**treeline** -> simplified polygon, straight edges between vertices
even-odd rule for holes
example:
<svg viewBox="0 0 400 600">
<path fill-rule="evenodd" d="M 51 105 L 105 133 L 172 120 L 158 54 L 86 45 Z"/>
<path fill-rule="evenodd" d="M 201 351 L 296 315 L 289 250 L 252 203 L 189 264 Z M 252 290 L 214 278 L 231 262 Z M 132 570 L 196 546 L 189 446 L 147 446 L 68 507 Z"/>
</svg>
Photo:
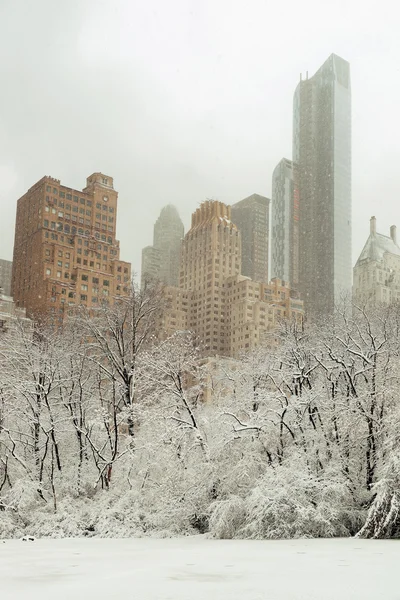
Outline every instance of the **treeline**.
<svg viewBox="0 0 400 600">
<path fill-rule="evenodd" d="M 31 534 L 37 536 L 115 536 L 208 534 L 220 538 L 330 537 L 335 536 L 395 537 L 399 535 L 400 514 L 399 407 L 400 308 L 395 306 L 370 309 L 354 307 L 338 309 L 333 319 L 320 325 L 308 325 L 301 331 L 293 323 L 282 323 L 278 349 L 259 348 L 237 359 L 202 360 L 203 350 L 189 332 L 180 332 L 160 343 L 155 335 L 162 294 L 155 287 L 141 292 L 133 287 L 130 297 L 111 307 L 104 306 L 91 316 L 81 308 L 60 331 L 41 329 L 33 334 L 19 325 L 0 337 L 0 536 L 9 537 Z"/>
</svg>

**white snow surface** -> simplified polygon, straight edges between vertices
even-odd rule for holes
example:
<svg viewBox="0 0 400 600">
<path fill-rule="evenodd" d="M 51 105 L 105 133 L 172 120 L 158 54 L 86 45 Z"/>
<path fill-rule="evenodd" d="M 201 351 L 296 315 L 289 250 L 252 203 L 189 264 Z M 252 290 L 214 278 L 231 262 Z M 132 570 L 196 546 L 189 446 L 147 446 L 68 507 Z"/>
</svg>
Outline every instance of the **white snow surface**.
<svg viewBox="0 0 400 600">
<path fill-rule="evenodd" d="M 42 539 L 33 541 L 11 540 L 0 541 L 0 600 L 45 600 L 116 599 L 161 600 L 356 600 L 400 600 L 398 577 L 400 542 L 396 540 L 375 541 L 351 539 L 267 541 L 215 540 L 197 537 L 165 539 L 144 538 L 138 539 Z"/>
</svg>

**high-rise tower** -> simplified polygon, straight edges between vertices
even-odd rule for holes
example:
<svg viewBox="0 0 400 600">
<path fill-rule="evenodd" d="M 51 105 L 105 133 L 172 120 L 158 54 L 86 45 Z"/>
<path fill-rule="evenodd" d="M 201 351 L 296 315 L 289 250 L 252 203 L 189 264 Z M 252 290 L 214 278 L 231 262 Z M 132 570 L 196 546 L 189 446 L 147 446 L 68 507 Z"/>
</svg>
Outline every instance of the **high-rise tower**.
<svg viewBox="0 0 400 600">
<path fill-rule="evenodd" d="M 142 275 L 141 273 L 142 286 L 147 278 L 154 279 L 158 279 L 168 285 L 177 286 L 179 282 L 179 273 L 180 265 L 181 245 L 184 234 L 184 227 L 177 210 L 174 205 L 168 205 L 163 207 L 157 220 L 154 225 L 153 246 L 148 246 L 142 250 Z"/>
<path fill-rule="evenodd" d="M 231 207 L 217 201 L 206 201 L 192 214 L 191 229 L 187 232 L 182 245 L 182 253 L 180 283 L 181 289 L 191 292 L 191 306 L 189 316 L 188 329 L 196 331 L 197 335 L 204 341 L 213 354 L 224 354 L 229 353 L 224 302 L 225 289 L 224 284 L 227 277 L 240 274 L 241 254 L 241 244 L 240 235 L 236 226 L 231 220 Z"/>
<path fill-rule="evenodd" d="M 74 190 L 61 184 L 59 180 L 49 177 L 43 177 L 18 200 L 17 208 L 12 275 L 12 293 L 17 306 L 25 308 L 28 317 L 38 318 L 49 317 L 52 324 L 62 323 L 67 307 L 81 305 L 94 308 L 103 302 L 112 304 L 115 298 L 129 293 L 131 273 L 131 265 L 120 260 L 119 242 L 116 237 L 117 192 L 113 189 L 113 178 L 96 172 L 89 177 L 83 191 Z"/>
<path fill-rule="evenodd" d="M 297 265 L 298 259 L 298 212 L 296 213 L 294 209 L 292 162 L 284 157 L 278 164 L 274 170 L 272 180 L 272 189 L 271 212 L 272 219 L 271 234 L 271 277 L 280 279 L 290 283 L 294 287 L 298 285 L 297 276 L 298 269 Z"/>
<path fill-rule="evenodd" d="M 349 63 L 333 53 L 312 78 L 301 80 L 296 89 L 294 97 L 293 136 L 293 179 L 294 185 L 293 198 L 294 208 L 299 210 L 299 290 L 305 303 L 305 310 L 310 316 L 331 313 L 343 294 L 349 294 L 351 290 L 352 274 L 351 247 L 351 96 Z"/>
<path fill-rule="evenodd" d="M 268 256 L 269 234 L 269 208 L 270 200 L 258 194 L 252 194 L 252 195 L 238 202 L 231 207 L 232 220 L 238 228 L 241 234 L 242 244 L 242 253 L 241 270 L 242 274 L 256 281 L 268 283 Z"/>
</svg>

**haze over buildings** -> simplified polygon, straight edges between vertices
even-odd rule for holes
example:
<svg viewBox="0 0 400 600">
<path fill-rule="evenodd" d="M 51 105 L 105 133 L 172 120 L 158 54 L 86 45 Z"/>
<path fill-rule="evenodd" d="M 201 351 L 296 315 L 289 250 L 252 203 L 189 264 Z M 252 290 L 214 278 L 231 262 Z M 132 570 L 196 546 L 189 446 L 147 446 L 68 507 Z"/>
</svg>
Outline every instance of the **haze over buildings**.
<svg viewBox="0 0 400 600">
<path fill-rule="evenodd" d="M 240 230 L 232 220 L 231 207 L 217 201 L 206 201 L 193 213 L 191 227 L 185 236 L 182 244 L 180 282 L 179 287 L 166 287 L 167 308 L 161 315 L 159 334 L 163 337 L 167 337 L 177 331 L 188 330 L 194 332 L 205 347 L 206 355 L 236 356 L 242 351 L 246 351 L 263 343 L 274 345 L 276 328 L 280 320 L 303 322 L 303 305 L 294 291 L 278 279 L 269 283 L 254 281 L 241 274 L 241 257 L 242 247 Z"/>
<path fill-rule="evenodd" d="M 241 234 L 242 248 L 241 273 L 246 276 L 256 281 L 268 283 L 269 237 L 269 210 L 270 200 L 258 194 L 253 194 L 250 196 L 232 205 L 231 210 L 232 219 L 234 223 L 238 228 Z"/>
<path fill-rule="evenodd" d="M 151 278 L 158 279 L 168 285 L 177 286 L 179 282 L 181 244 L 184 234 L 184 227 L 177 210 L 174 205 L 168 205 L 163 207 L 157 220 L 154 225 L 153 246 L 149 246 L 143 249 L 142 254 L 142 286 L 146 279 Z"/>
<path fill-rule="evenodd" d="M 296 229 L 296 245 L 294 239 L 294 232 L 297 227 L 297 222 L 294 217 L 293 194 L 293 179 L 292 162 L 284 157 L 274 169 L 272 179 L 271 222 L 271 277 L 277 277 L 286 281 L 290 281 L 292 285 L 298 285 L 298 232 Z"/>
<path fill-rule="evenodd" d="M 11 292 L 12 270 L 12 261 L 5 260 L 0 258 L 0 290 L 2 290 L 3 294 L 7 296 L 11 296 Z"/>
<path fill-rule="evenodd" d="M 333 53 L 312 77 L 301 80 L 295 91 L 293 109 L 293 143 L 294 245 L 298 241 L 299 251 L 298 272 L 299 290 L 304 301 L 306 313 L 315 314 L 333 313 L 334 306 L 343 296 L 350 294 L 352 282 L 351 237 L 351 92 L 349 63 Z M 293 278 L 296 282 L 296 273 Z"/>
<path fill-rule="evenodd" d="M 12 259 L 16 199 L 45 173 L 52 173 L 78 190 L 88 174 L 99 170 L 112 173 L 119 191 L 119 236 L 125 257 L 138 272 L 142 248 L 152 243 L 149 233 L 164 203 L 174 202 L 186 227 L 190 224 L 192 206 L 211 196 L 230 205 L 254 190 L 271 198 L 271 174 L 281 157 L 291 158 L 292 94 L 300 72 L 313 74 L 332 51 L 350 61 L 352 71 L 353 123 L 353 258 L 357 258 L 365 242 L 364 223 L 375 213 L 384 232 L 392 222 L 399 222 L 395 205 L 398 140 L 392 133 L 397 120 L 400 101 L 399 55 L 400 41 L 396 19 L 387 18 L 393 13 L 393 1 L 382 0 L 378 8 L 372 3 L 348 3 L 328 13 L 323 3 L 311 0 L 270 3 L 252 0 L 249 5 L 225 0 L 186 4 L 178 0 L 134 3 L 122 0 L 98 2 L 71 0 L 67 3 L 2 0 L 0 7 L 1 22 L 6 24 L 0 40 L 2 55 L 13 57 L 0 65 L 2 88 L 0 119 L 0 197 L 2 213 L 0 224 L 0 258 Z M 376 209 L 377 198 L 381 200 L 379 215 Z M 142 218 L 136 219 L 139 205 Z"/>
</svg>

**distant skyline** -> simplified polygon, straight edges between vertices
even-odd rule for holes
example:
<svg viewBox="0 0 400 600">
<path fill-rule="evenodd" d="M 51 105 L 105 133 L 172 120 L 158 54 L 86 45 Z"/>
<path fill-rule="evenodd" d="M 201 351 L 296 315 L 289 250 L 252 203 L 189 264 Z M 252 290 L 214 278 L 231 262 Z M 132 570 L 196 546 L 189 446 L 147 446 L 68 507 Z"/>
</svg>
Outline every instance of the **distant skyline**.
<svg viewBox="0 0 400 600">
<path fill-rule="evenodd" d="M 30 4 L 23 0 L 3 0 L 0 5 L 0 17 L 3 27 L 0 45 L 6 60 L 1 63 L 2 94 L 0 98 L 0 258 L 11 260 L 17 199 L 44 174 L 59 178 L 63 184 L 82 190 L 88 173 L 99 171 L 111 175 L 119 194 L 117 237 L 121 242 L 121 254 L 139 272 L 142 248 L 152 243 L 153 225 L 163 205 L 175 204 L 187 229 L 192 211 L 208 196 L 230 205 L 254 193 L 271 197 L 272 171 L 282 157 L 292 158 L 292 117 L 293 95 L 301 73 L 313 74 L 333 51 L 350 62 L 352 78 L 353 184 L 353 266 L 369 234 L 369 217 L 376 214 L 382 231 L 388 231 L 391 224 L 400 224 L 397 196 L 398 148 L 397 128 L 400 99 L 400 43 L 395 19 L 388 18 L 395 3 L 383 0 L 377 9 L 376 2 L 337 2 L 327 18 L 325 5 L 315 0 L 280 3 L 251 0 L 246 3 L 233 0 L 180 0 L 140 2 L 136 0 L 74 0 L 55 2 L 43 0 Z"/>
</svg>

